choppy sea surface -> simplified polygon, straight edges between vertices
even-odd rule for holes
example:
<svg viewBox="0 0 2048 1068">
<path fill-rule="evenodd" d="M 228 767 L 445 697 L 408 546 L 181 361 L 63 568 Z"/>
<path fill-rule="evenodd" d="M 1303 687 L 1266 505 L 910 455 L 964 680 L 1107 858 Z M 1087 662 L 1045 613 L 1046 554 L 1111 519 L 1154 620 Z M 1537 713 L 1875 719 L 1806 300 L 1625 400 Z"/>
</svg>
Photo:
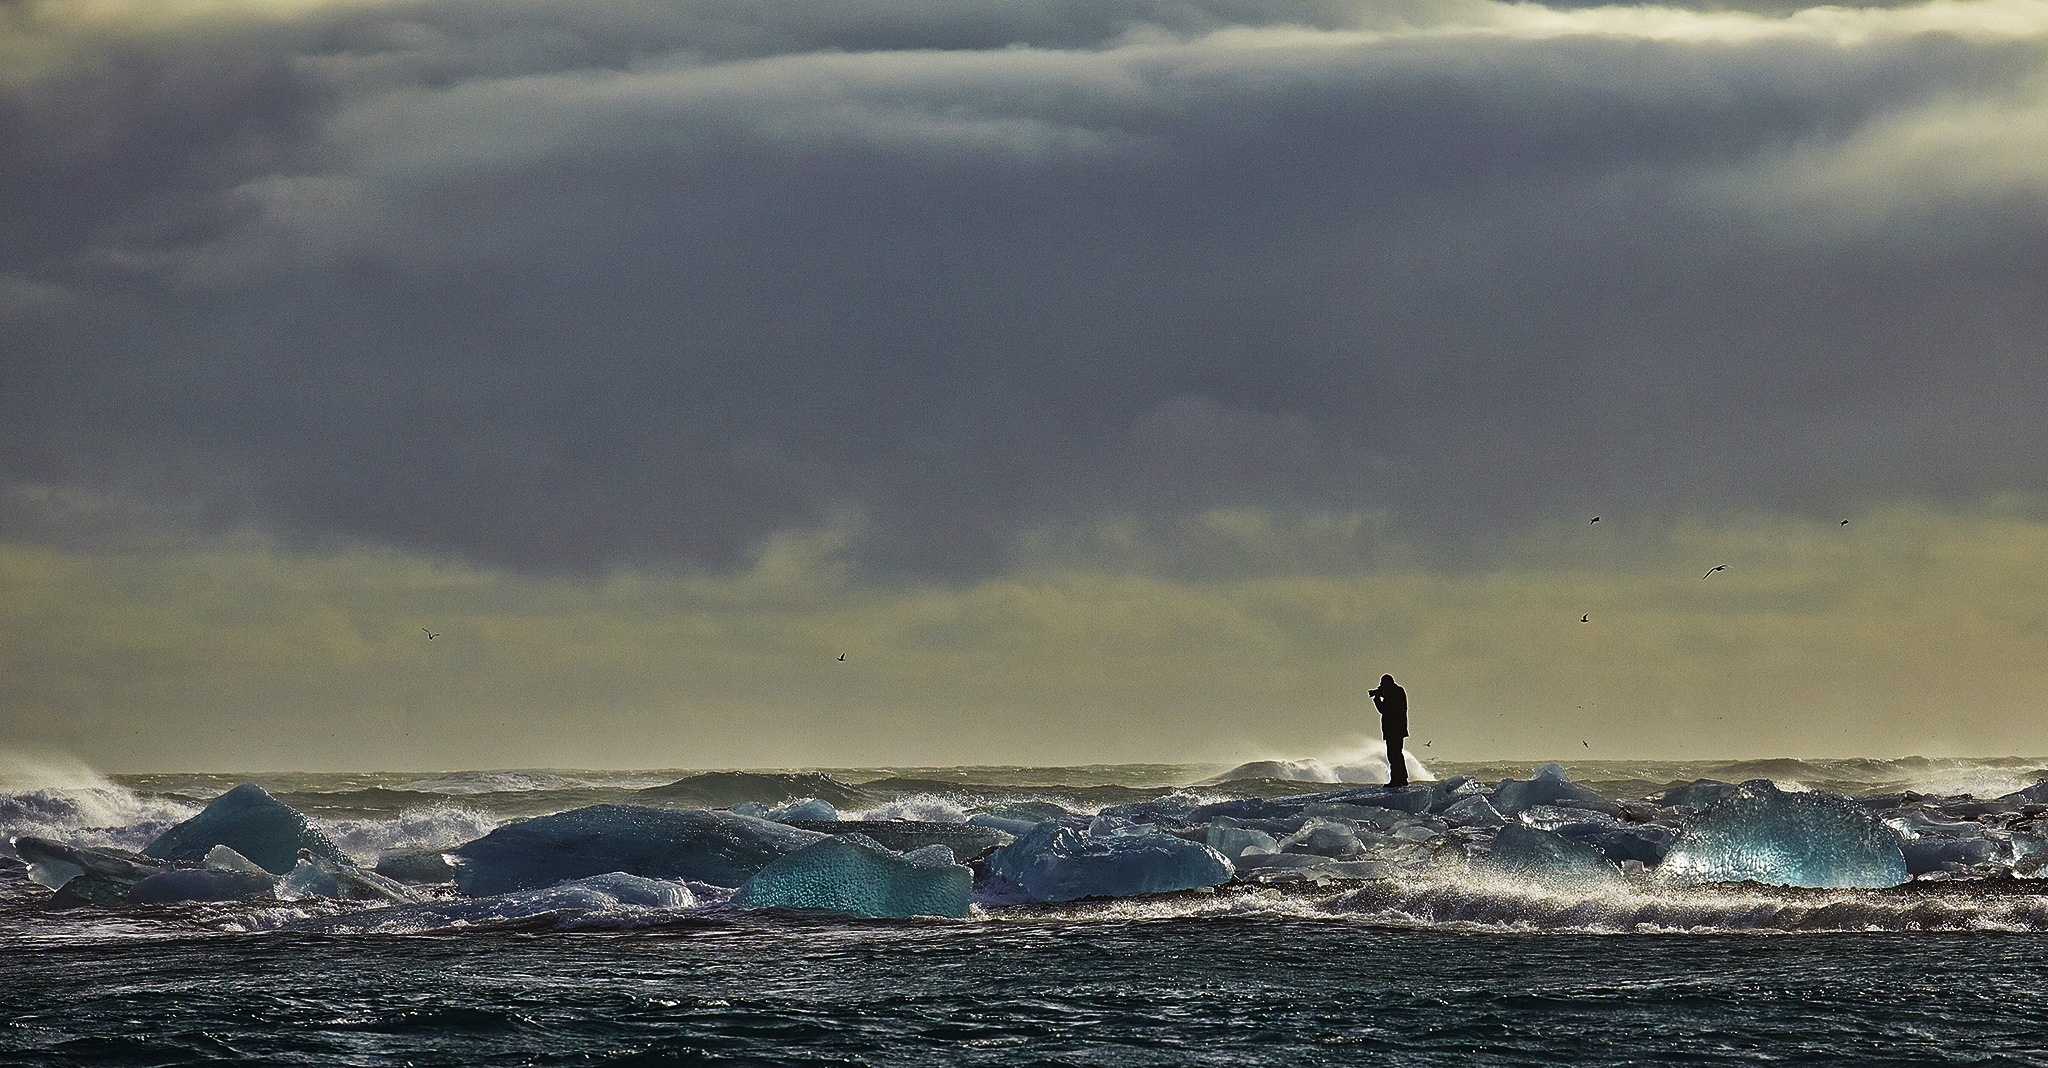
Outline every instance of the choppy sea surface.
<svg viewBox="0 0 2048 1068">
<path fill-rule="evenodd" d="M 7 855 L 0 855 L 0 1065 L 402 1065 L 715 1064 L 984 1065 L 1641 1065 L 1645 1064 L 2048 1065 L 2048 879 L 1949 866 L 1892 889 L 1816 891 L 1741 884 L 1589 895 L 1397 878 L 1237 882 L 1207 890 L 1105 901 L 977 906 L 967 919 L 860 920 L 725 908 L 567 908 L 438 923 L 381 923 L 373 903 L 311 900 L 49 909 L 51 895 Z M 366 866 L 388 851 L 451 848 L 514 820 L 607 802 L 692 808 L 789 801 L 756 781 L 670 770 L 101 776 L 77 765 L 0 765 L 0 841 L 24 835 L 136 850 L 240 782 L 257 782 Z M 1212 782 L 1220 768 L 1182 765 L 826 769 L 845 817 L 945 820 L 997 806 L 1046 801 L 1080 813 L 1186 795 L 1207 801 L 1306 794 L 1332 785 L 1265 778 Z M 2048 760 L 2001 758 L 1677 763 L 1590 761 L 1566 765 L 1573 781 L 1617 802 L 1634 802 L 1692 782 L 1758 780 L 1865 799 L 1938 828 L 2041 782 Z M 1430 772 L 1490 782 L 1531 776 L 1528 764 L 1439 764 Z M 2009 802 L 1984 824 L 2009 839 L 2033 833 L 2035 817 Z"/>
</svg>

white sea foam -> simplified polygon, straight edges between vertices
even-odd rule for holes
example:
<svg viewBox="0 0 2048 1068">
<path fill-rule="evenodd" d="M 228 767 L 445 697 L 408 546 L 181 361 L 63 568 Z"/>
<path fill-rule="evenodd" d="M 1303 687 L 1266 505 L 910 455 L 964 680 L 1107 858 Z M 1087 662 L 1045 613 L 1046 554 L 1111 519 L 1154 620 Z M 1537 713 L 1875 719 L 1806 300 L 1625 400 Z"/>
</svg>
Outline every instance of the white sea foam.
<svg viewBox="0 0 2048 1068">
<path fill-rule="evenodd" d="M 74 844 L 138 849 L 173 824 L 195 815 L 198 808 L 160 797 L 145 799 L 71 756 L 0 751 L 0 847 L 18 835 L 61 839 Z"/>
<path fill-rule="evenodd" d="M 402 850 L 449 849 L 484 836 L 506 822 L 462 803 L 451 801 L 407 808 L 394 818 L 315 820 L 315 824 L 344 852 L 361 864 L 373 866 L 381 854 Z"/>
</svg>

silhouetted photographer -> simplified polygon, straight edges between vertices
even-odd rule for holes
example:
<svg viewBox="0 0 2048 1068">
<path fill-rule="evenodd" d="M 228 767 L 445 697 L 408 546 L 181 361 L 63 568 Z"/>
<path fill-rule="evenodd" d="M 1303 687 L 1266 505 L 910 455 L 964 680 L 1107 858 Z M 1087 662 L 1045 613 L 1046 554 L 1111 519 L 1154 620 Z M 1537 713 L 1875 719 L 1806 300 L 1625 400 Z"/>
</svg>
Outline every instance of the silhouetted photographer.
<svg viewBox="0 0 2048 1068">
<path fill-rule="evenodd" d="M 1407 718 L 1407 701 L 1405 690 L 1389 675 L 1383 675 L 1380 685 L 1369 692 L 1381 718 L 1381 726 L 1389 767 L 1389 788 L 1405 787 L 1408 783 L 1403 746 L 1404 740 L 1408 733 Z"/>
</svg>

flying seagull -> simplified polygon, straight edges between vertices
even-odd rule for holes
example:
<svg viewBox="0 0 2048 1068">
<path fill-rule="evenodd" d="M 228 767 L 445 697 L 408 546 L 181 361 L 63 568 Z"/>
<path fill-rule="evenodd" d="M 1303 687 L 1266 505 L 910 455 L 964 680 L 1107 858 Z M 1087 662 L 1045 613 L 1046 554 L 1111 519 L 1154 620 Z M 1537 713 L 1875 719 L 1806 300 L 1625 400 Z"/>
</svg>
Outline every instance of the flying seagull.
<svg viewBox="0 0 2048 1068">
<path fill-rule="evenodd" d="M 1727 565 L 1717 565 L 1703 575 L 1703 579 L 1711 576 L 1711 574 L 1725 570 Z"/>
<path fill-rule="evenodd" d="M 1589 622 L 1589 614 L 1585 614 L 1587 615 L 1582 615 L 1580 622 L 1583 623 Z"/>
<path fill-rule="evenodd" d="M 845 653 L 841 653 L 838 657 L 838 661 L 842 662 L 846 661 L 847 658 Z"/>
<path fill-rule="evenodd" d="M 1850 523 L 1848 519 L 1844 519 L 1840 521 L 1840 526 L 1846 526 Z"/>
<path fill-rule="evenodd" d="M 426 628 L 421 628 L 429 640 L 433 639 L 438 636 Z"/>
<path fill-rule="evenodd" d="M 1589 522 L 1590 523 L 1598 523 L 1601 517 L 1597 516 L 1593 516 Z"/>
</svg>

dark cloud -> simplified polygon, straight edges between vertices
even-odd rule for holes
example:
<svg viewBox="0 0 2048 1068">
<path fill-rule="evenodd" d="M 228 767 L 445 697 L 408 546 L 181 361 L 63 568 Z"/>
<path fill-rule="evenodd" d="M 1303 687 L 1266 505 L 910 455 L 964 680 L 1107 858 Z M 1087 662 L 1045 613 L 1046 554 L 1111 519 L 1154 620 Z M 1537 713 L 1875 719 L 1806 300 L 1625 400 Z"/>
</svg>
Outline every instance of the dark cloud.
<svg viewBox="0 0 2048 1068">
<path fill-rule="evenodd" d="M 1833 510 L 1870 497 L 2041 491 L 2044 308 L 2043 167 L 1983 168 L 2009 188 L 1943 184 L 1944 169 L 1876 173 L 1896 124 L 2037 114 L 2043 34 L 1879 31 L 1853 41 L 1783 21 L 1660 36 L 1629 30 L 1626 9 L 1585 12 L 1577 34 L 1517 30 L 1537 9 L 1444 3 L 1374 11 L 1316 4 L 437 4 L 340 5 L 284 21 L 187 20 L 119 31 L 66 24 L 58 7 L 17 9 L 7 54 L 37 58 L 0 84 L 1 472 L 10 483 L 119 488 L 223 525 L 257 524 L 303 539 L 362 537 L 540 569 L 666 558 L 726 566 L 776 529 L 849 520 L 871 567 L 960 574 L 1007 560 L 1018 533 L 1130 512 L 1169 518 L 1214 508 L 1379 509 L 1448 552 L 1502 525 L 1580 508 Z M 1464 24 L 1487 32 L 1368 32 Z M 1996 131 L 1965 143 L 1997 156 Z"/>
</svg>

